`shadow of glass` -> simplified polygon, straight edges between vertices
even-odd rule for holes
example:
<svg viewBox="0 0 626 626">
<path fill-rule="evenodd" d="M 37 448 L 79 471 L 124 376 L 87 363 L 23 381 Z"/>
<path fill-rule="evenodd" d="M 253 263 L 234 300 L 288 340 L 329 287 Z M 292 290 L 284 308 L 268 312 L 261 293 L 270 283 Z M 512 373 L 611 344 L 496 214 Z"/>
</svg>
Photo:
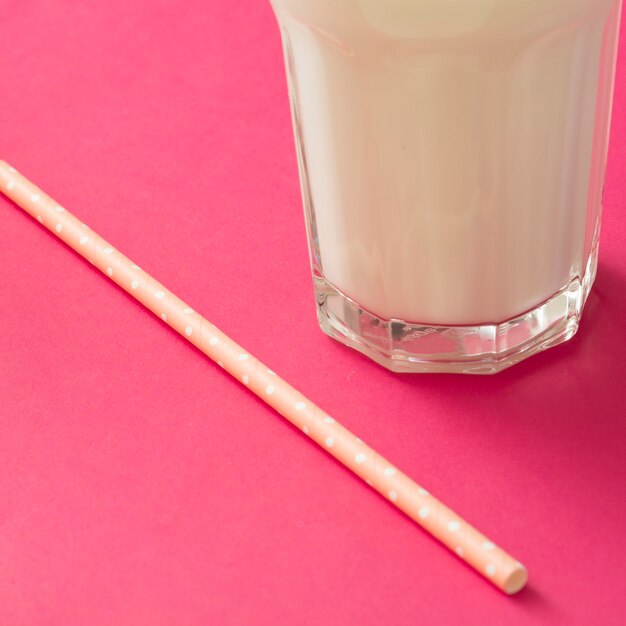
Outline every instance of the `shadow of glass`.
<svg viewBox="0 0 626 626">
<path fill-rule="evenodd" d="M 397 374 L 388 373 L 395 381 L 413 388 L 418 393 L 425 390 L 439 392 L 442 398 L 454 408 L 466 414 L 475 402 L 483 403 L 486 393 L 490 393 L 490 402 L 498 402 L 517 390 L 521 390 L 532 384 L 534 400 L 524 394 L 520 399 L 527 401 L 525 415 L 533 414 L 533 404 L 552 410 L 558 415 L 566 413 L 567 400 L 580 395 L 582 388 L 589 391 L 593 402 L 594 412 L 602 411 L 603 415 L 616 417 L 622 414 L 624 408 L 615 403 L 614 391 L 617 381 L 626 379 L 626 360 L 623 355 L 625 342 L 621 332 L 621 323 L 626 315 L 626 274 L 613 267 L 600 265 L 596 282 L 587 302 L 579 331 L 570 341 L 533 356 L 494 376 Z M 578 410 L 568 416 L 568 420 L 584 419 L 583 411 Z M 621 420 L 620 430 L 626 434 L 626 420 Z"/>
</svg>

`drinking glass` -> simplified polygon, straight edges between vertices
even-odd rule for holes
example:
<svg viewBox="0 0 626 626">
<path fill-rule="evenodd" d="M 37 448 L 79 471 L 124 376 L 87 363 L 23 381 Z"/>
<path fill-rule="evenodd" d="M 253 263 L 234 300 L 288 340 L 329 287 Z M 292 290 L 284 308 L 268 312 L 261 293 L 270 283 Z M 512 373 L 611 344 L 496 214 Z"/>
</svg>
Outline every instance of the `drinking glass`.
<svg viewBox="0 0 626 626">
<path fill-rule="evenodd" d="M 595 279 L 621 0 L 271 0 L 282 35 L 319 323 L 324 332 L 394 371 L 493 373 L 572 337 L 578 328 L 584 305 Z"/>
</svg>

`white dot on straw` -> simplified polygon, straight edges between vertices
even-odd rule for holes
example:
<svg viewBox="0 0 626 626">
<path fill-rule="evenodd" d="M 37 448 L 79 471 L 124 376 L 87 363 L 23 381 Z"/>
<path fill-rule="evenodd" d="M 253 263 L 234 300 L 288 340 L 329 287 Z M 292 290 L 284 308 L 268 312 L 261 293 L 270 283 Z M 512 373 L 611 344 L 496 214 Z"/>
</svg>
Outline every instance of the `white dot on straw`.
<svg viewBox="0 0 626 626">
<path fill-rule="evenodd" d="M 61 223 L 57 223 L 55 227 L 56 232 L 61 233 L 63 229 L 63 225 Z"/>
<path fill-rule="evenodd" d="M 134 291 L 135 290 L 137 289 L 139 285 L 139 281 L 135 279 L 131 283 L 131 287 Z"/>
<path fill-rule="evenodd" d="M 430 512 L 428 507 L 421 507 L 418 512 L 420 519 L 426 519 L 429 515 Z"/>
<path fill-rule="evenodd" d="M 334 418 L 328 416 L 323 419 L 324 423 L 331 424 L 335 423 L 335 422 Z"/>
<path fill-rule="evenodd" d="M 493 577 L 494 576 L 496 572 L 496 568 L 495 565 L 491 564 L 488 564 L 485 569 L 485 571 L 489 577 Z"/>
<path fill-rule="evenodd" d="M 187 326 L 185 329 L 185 333 L 187 336 L 191 336 L 193 331 L 192 327 L 191 326 Z"/>
<path fill-rule="evenodd" d="M 167 321 L 167 317 L 166 313 L 162 313 L 161 315 L 161 319 L 164 321 Z"/>
<path fill-rule="evenodd" d="M 60 206 L 56 206 L 54 210 L 57 212 L 64 212 L 65 210 L 64 208 Z"/>
<path fill-rule="evenodd" d="M 423 496 L 425 496 L 429 495 L 429 492 L 426 490 L 420 487 L 419 489 L 418 487 L 418 493 Z"/>
<path fill-rule="evenodd" d="M 187 308 L 184 308 L 184 313 L 189 314 L 193 313 L 195 311 L 191 308 L 189 307 L 185 307 Z"/>
<path fill-rule="evenodd" d="M 301 402 L 297 402 L 295 405 L 296 410 L 301 411 L 305 409 L 306 408 L 306 404 L 305 403 L 300 401 Z"/>
<path fill-rule="evenodd" d="M 41 196 L 38 194 L 35 194 L 31 195 L 31 201 L 36 202 L 37 202 L 40 200 Z"/>
<path fill-rule="evenodd" d="M 108 255 L 113 253 L 114 249 L 111 247 L 105 247 L 103 250 L 104 254 Z"/>
<path fill-rule="evenodd" d="M 242 361 L 249 359 L 249 355 L 245 353 L 243 353 L 238 355 L 238 359 Z"/>
<path fill-rule="evenodd" d="M 15 173 L 17 170 L 11 166 L 10 167 L 9 165 L 8 170 L 11 172 Z"/>
<path fill-rule="evenodd" d="M 112 267 L 107 267 L 107 269 L 106 271 L 109 277 L 111 277 L 113 275 L 113 271 Z"/>
<path fill-rule="evenodd" d="M 276 389 L 274 385 L 268 385 L 265 389 L 266 394 L 268 395 L 272 395 L 275 393 Z"/>
<path fill-rule="evenodd" d="M 79 241 L 80 244 L 83 245 L 87 244 L 87 243 L 89 240 L 88 236 L 82 236 Z"/>
<path fill-rule="evenodd" d="M 15 181 L 11 180 L 7 182 L 7 188 L 10 192 L 16 185 Z"/>
<path fill-rule="evenodd" d="M 140 270 L 141 268 L 137 265 L 133 263 L 132 266 L 132 268 L 136 270 Z"/>
<path fill-rule="evenodd" d="M 217 363 L 221 368 L 225 367 L 223 366 L 223 362 L 220 360 L 218 360 Z"/>
<path fill-rule="evenodd" d="M 332 437 L 328 437 L 325 441 L 325 445 L 328 447 L 332 447 L 334 444 L 334 438 Z"/>
<path fill-rule="evenodd" d="M 209 341 L 210 345 L 214 346 L 218 344 L 219 340 L 217 337 L 213 336 L 214 337 L 211 337 Z"/>
<path fill-rule="evenodd" d="M 38 223 L 43 223 L 42 217 L 39 215 L 37 215 L 37 220 L 40 222 Z"/>
<path fill-rule="evenodd" d="M 458 546 L 456 546 L 454 551 L 458 556 L 462 558 L 464 555 L 464 551 L 462 547 Z"/>
<path fill-rule="evenodd" d="M 243 375 L 242 380 L 242 382 L 246 385 L 248 385 L 249 381 L 250 380 L 248 375 Z"/>
<path fill-rule="evenodd" d="M 361 453 L 360 453 L 355 456 L 355 461 L 359 464 L 361 464 L 365 462 L 366 458 L 367 458 L 365 454 Z"/>
<path fill-rule="evenodd" d="M 162 299 L 165 295 L 166 294 L 162 291 L 158 291 L 155 293 L 155 297 L 158 299 Z"/>
<path fill-rule="evenodd" d="M 496 547 L 494 543 L 490 541 L 485 541 L 482 545 L 483 550 L 488 551 L 493 551 L 495 548 Z"/>
<path fill-rule="evenodd" d="M 308 435 L 309 434 L 309 430 L 307 426 L 305 424 L 302 428 L 303 432 Z"/>
<path fill-rule="evenodd" d="M 392 467 L 388 467 L 384 469 L 383 473 L 387 476 L 392 476 L 396 474 L 396 469 Z"/>
<path fill-rule="evenodd" d="M 450 532 L 457 532 L 460 527 L 460 523 L 457 521 L 452 521 L 448 523 L 447 527 Z"/>
<path fill-rule="evenodd" d="M 389 498 L 392 502 L 396 502 L 398 497 L 398 495 L 396 491 L 393 490 L 389 492 Z"/>
<path fill-rule="evenodd" d="M 275 372 L 270 369 L 268 369 L 266 370 L 269 375 L 276 375 Z"/>
</svg>

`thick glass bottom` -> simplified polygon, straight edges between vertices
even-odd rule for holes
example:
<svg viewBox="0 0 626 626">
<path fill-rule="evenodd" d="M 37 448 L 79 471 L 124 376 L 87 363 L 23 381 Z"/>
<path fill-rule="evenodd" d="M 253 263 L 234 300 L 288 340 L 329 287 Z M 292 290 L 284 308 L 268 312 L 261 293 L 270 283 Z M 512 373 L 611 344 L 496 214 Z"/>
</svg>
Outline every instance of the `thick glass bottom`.
<svg viewBox="0 0 626 626">
<path fill-rule="evenodd" d="M 509 320 L 496 324 L 469 326 L 440 326 L 420 324 L 396 319 L 382 319 L 363 309 L 320 275 L 314 276 L 318 318 L 322 330 L 331 337 L 344 344 L 361 352 L 383 366 L 394 372 L 417 373 L 440 372 L 478 374 L 494 374 L 534 354 L 569 340 L 577 331 L 585 302 L 595 279 L 597 264 L 597 244 L 589 257 L 584 277 L 574 277 L 567 286 L 536 308 Z"/>
</svg>

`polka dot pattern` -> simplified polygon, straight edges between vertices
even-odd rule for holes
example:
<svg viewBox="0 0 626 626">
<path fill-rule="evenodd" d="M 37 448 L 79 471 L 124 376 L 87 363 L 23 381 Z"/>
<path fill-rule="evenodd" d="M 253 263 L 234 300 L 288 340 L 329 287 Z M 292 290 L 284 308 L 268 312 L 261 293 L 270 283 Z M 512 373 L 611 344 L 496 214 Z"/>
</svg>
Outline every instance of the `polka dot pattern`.
<svg viewBox="0 0 626 626">
<path fill-rule="evenodd" d="M 509 593 L 512 585 L 506 582 L 515 579 L 515 592 L 524 586 L 526 571 L 521 564 L 395 467 L 361 440 L 346 429 L 222 332 L 88 227 L 5 163 L 0 160 L 0 189 L 32 216 L 39 219 L 53 234 L 62 234 L 64 241 L 181 335 L 190 341 L 221 367 L 259 396 L 330 454 L 350 468 L 368 484 L 431 533 L 500 589 Z"/>
</svg>

